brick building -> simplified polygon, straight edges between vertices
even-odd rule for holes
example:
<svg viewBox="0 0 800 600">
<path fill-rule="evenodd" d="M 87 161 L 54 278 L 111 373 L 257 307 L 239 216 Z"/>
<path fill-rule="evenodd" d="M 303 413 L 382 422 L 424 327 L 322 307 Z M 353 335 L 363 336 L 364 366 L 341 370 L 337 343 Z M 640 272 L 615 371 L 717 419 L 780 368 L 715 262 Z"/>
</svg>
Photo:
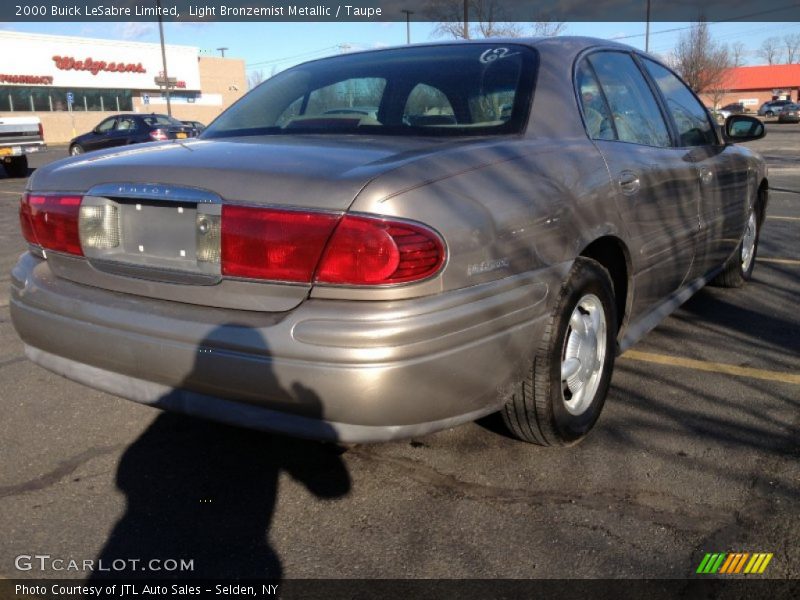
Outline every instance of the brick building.
<svg viewBox="0 0 800 600">
<path fill-rule="evenodd" d="M 719 86 L 715 86 L 716 90 L 706 90 L 701 96 L 708 106 L 713 106 L 716 99 L 718 107 L 733 103 L 741 103 L 754 112 L 766 101 L 777 99 L 787 99 L 800 102 L 800 64 L 784 64 L 782 65 L 744 66 L 730 69 L 722 79 Z"/>
<path fill-rule="evenodd" d="M 34 114 L 42 120 L 46 142 L 51 143 L 65 143 L 75 135 L 91 130 L 105 117 L 119 112 L 167 113 L 166 100 L 155 80 L 163 74 L 160 44 L 22 33 L 0 30 L 0 56 L 14 57 L 0 64 L 0 114 L 7 116 L 27 114 Z M 245 93 L 247 87 L 244 61 L 240 59 L 201 56 L 197 47 L 166 45 L 168 76 L 176 79 L 176 87 L 170 91 L 172 115 L 180 120 L 196 120 L 207 124 Z M 68 102 L 70 96 L 73 100 L 71 107 Z"/>
</svg>

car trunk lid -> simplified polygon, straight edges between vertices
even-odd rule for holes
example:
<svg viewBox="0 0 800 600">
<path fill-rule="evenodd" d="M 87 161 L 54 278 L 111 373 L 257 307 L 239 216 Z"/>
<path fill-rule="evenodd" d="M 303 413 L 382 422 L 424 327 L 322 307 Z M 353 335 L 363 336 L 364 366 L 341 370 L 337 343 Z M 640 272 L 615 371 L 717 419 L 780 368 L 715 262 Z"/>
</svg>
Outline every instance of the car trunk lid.
<svg viewBox="0 0 800 600">
<path fill-rule="evenodd" d="M 87 236 L 103 234 L 82 232 L 83 258 L 49 251 L 48 258 L 55 275 L 100 288 L 148 297 L 245 310 L 282 311 L 293 309 L 308 296 L 312 282 L 267 282 L 221 276 L 220 264 L 204 260 L 201 224 L 219 219 L 222 205 L 235 204 L 341 215 L 346 212 L 362 188 L 375 176 L 422 155 L 438 144 L 434 141 L 362 140 L 357 149 L 342 140 L 298 136 L 276 140 L 268 138 L 147 144 L 122 151 L 108 151 L 60 161 L 39 169 L 29 184 L 39 194 L 71 192 L 82 196 L 81 211 L 91 211 L 98 228 L 104 219 L 115 218 L 118 240 L 87 247 Z"/>
</svg>

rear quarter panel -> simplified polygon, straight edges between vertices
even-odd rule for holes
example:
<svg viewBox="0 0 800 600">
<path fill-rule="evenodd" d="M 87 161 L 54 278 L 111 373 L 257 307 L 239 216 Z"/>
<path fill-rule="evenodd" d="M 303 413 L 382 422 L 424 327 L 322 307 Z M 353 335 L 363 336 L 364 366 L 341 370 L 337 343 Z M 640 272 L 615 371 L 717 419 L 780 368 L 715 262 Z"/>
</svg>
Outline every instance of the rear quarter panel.
<svg viewBox="0 0 800 600">
<path fill-rule="evenodd" d="M 592 240 L 603 235 L 621 235 L 607 168 L 598 151 L 589 140 L 541 140 L 519 137 L 480 147 L 468 147 L 404 166 L 373 181 L 358 196 L 350 210 L 420 221 L 437 230 L 445 240 L 450 258 L 436 282 L 440 290 L 456 289 L 570 261 Z"/>
</svg>

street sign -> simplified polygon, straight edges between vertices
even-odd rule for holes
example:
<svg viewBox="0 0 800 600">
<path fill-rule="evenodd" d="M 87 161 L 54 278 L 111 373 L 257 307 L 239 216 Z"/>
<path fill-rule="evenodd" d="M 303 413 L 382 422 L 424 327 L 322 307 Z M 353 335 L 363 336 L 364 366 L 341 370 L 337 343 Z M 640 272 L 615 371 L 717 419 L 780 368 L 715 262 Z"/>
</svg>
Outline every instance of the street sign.
<svg viewBox="0 0 800 600">
<path fill-rule="evenodd" d="M 160 76 L 154 78 L 155 84 L 161 87 L 175 87 L 177 84 L 177 78 L 173 77 L 166 78 Z"/>
<path fill-rule="evenodd" d="M 73 92 L 67 92 L 66 97 L 68 105 L 70 105 L 71 106 L 74 102 L 74 96 Z"/>
<path fill-rule="evenodd" d="M 143 94 L 142 97 L 142 101 L 144 105 L 149 105 L 150 101 L 150 97 L 149 94 Z"/>
</svg>

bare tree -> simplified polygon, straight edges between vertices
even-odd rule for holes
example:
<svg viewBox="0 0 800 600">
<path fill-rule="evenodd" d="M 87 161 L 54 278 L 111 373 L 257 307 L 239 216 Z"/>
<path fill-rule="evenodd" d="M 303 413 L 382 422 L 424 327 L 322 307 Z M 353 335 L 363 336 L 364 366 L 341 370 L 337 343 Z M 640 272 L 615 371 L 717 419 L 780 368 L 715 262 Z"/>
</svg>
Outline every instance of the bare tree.
<svg viewBox="0 0 800 600">
<path fill-rule="evenodd" d="M 566 29 L 566 22 L 561 22 L 546 20 L 534 22 L 533 31 L 533 35 L 539 37 L 554 37 L 560 35 Z"/>
<path fill-rule="evenodd" d="M 727 82 L 723 79 L 713 84 L 705 90 L 711 100 L 713 107 L 717 110 L 723 99 L 730 91 L 725 84 Z"/>
<path fill-rule="evenodd" d="M 745 43 L 738 41 L 731 44 L 730 49 L 731 58 L 732 66 L 737 67 L 742 66 L 745 62 L 745 56 L 748 52 Z"/>
<path fill-rule="evenodd" d="M 758 55 L 770 65 L 779 64 L 781 60 L 781 56 L 782 52 L 779 38 L 775 37 L 770 37 L 763 41 L 758 51 Z"/>
<path fill-rule="evenodd" d="M 248 89 L 253 89 L 266 79 L 265 74 L 263 70 L 259 69 L 251 72 L 247 77 L 247 81 Z"/>
<path fill-rule="evenodd" d="M 689 86 L 697 93 L 703 92 L 712 88 L 725 89 L 724 81 L 728 71 L 733 64 L 727 47 L 712 40 L 706 21 L 700 21 L 680 37 L 677 45 L 672 56 L 672 66 L 678 71 Z"/>
<path fill-rule="evenodd" d="M 796 34 L 788 34 L 783 38 L 786 56 L 786 64 L 793 64 L 800 59 L 800 34 L 794 33 Z"/>
<path fill-rule="evenodd" d="M 520 37 L 529 33 L 520 22 L 505 21 L 502 6 L 502 0 L 432 0 L 429 5 L 429 15 L 437 24 L 433 31 L 434 37 L 451 37 L 457 39 L 504 37 Z M 558 36 L 565 28 L 566 23 L 545 20 L 533 22 L 532 36 Z"/>
</svg>

